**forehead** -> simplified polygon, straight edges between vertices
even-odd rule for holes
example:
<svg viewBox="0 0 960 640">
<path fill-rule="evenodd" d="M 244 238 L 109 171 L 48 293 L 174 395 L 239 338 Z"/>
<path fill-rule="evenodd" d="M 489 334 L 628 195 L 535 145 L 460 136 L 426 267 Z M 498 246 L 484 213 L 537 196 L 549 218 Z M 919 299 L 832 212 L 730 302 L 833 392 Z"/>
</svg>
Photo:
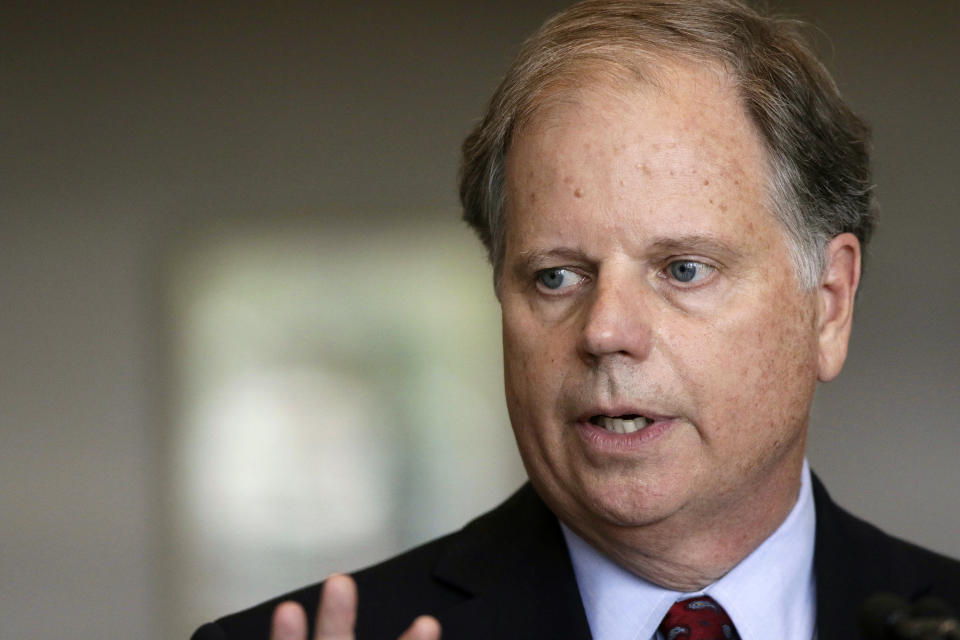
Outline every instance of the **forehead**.
<svg viewBox="0 0 960 640">
<path fill-rule="evenodd" d="M 655 79 L 642 81 L 622 75 L 587 73 L 544 96 L 526 121 L 516 131 L 506 161 L 506 207 L 508 235 L 529 245 L 552 227 L 569 229 L 570 234 L 614 233 L 637 240 L 647 237 L 703 233 L 704 229 L 721 225 L 729 233 L 772 221 L 769 173 L 766 150 L 748 114 L 733 78 L 716 66 L 678 62 L 659 66 Z M 556 225 L 561 221 L 577 224 Z"/>
<path fill-rule="evenodd" d="M 617 63 L 600 60 L 589 60 L 571 63 L 540 82 L 526 105 L 520 109 L 516 119 L 506 159 L 509 163 L 519 139 L 532 137 L 560 124 L 576 110 L 601 117 L 605 114 L 614 119 L 606 130 L 612 135 L 620 136 L 627 127 L 648 125 L 646 137 L 660 135 L 667 143 L 669 136 L 698 137 L 705 145 L 701 150 L 710 151 L 711 145 L 748 144 L 760 152 L 758 160 L 766 169 L 767 161 L 764 145 L 748 113 L 735 77 L 717 62 L 679 57 L 658 57 L 627 54 L 632 59 Z"/>
</svg>

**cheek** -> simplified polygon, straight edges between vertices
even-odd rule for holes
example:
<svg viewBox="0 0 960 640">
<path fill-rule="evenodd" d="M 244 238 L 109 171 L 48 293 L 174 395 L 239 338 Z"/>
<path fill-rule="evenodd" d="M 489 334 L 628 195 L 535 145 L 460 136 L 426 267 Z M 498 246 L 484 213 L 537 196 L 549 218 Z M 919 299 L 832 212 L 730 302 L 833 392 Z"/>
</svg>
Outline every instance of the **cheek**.
<svg viewBox="0 0 960 640">
<path fill-rule="evenodd" d="M 515 424 L 543 421 L 551 416 L 555 408 L 564 373 L 567 369 L 564 350 L 567 343 L 559 329 L 545 326 L 537 321 L 525 310 L 505 307 L 503 311 L 502 328 L 506 400 L 511 417 Z"/>
<path fill-rule="evenodd" d="M 503 305 L 502 312 L 502 333 L 505 364 L 508 368 L 518 372 L 522 371 L 535 376 L 554 367 L 557 363 L 558 356 L 565 343 L 563 328 L 552 323 L 546 322 L 522 298 Z"/>
<path fill-rule="evenodd" d="M 528 412 L 533 408 L 532 404 L 537 400 L 538 378 L 540 373 L 538 363 L 542 355 L 538 354 L 540 341 L 537 333 L 527 318 L 513 309 L 505 308 L 503 312 L 502 329 L 505 388 L 508 408 L 515 423 L 520 416 L 521 410 Z"/>
<path fill-rule="evenodd" d="M 696 386 L 703 406 L 708 408 L 709 414 L 701 417 L 711 426 L 710 431 L 740 432 L 744 440 L 763 441 L 755 431 L 762 430 L 773 436 L 784 430 L 791 431 L 805 423 L 816 379 L 816 344 L 815 333 L 804 307 L 792 305 L 789 309 L 781 307 L 775 311 L 742 318 L 737 322 L 716 327 L 712 343 L 715 349 L 701 351 L 703 372 L 709 371 L 709 376 L 700 379 Z"/>
</svg>

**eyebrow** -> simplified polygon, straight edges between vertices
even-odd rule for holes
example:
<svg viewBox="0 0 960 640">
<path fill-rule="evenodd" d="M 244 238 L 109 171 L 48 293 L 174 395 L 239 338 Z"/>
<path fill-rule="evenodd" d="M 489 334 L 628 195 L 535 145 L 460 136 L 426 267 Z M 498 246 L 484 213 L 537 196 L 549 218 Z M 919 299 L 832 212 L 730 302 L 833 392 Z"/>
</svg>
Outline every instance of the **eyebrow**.
<svg viewBox="0 0 960 640">
<path fill-rule="evenodd" d="M 522 276 L 552 262 L 572 262 L 576 263 L 593 262 L 584 251 L 573 247 L 562 246 L 549 249 L 532 249 L 519 252 L 516 261 L 511 269 L 516 276 Z"/>
<path fill-rule="evenodd" d="M 650 244 L 654 251 L 661 253 L 704 253 L 728 261 L 735 261 L 743 258 L 743 253 L 724 240 L 716 236 L 708 234 L 688 234 L 675 237 L 664 237 L 654 238 Z"/>
</svg>

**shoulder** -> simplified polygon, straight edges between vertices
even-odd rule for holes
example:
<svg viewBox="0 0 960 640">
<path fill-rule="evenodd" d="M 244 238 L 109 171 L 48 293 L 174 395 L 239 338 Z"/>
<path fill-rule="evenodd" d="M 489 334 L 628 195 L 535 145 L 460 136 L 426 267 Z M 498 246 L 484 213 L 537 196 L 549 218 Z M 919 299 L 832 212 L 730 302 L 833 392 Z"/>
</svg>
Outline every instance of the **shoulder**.
<svg viewBox="0 0 960 640">
<path fill-rule="evenodd" d="M 421 599 L 435 586 L 429 576 L 429 569 L 447 546 L 458 534 L 451 534 L 424 544 L 376 565 L 351 574 L 358 584 L 362 608 L 382 607 L 385 601 L 394 609 L 394 604 L 389 601 L 389 594 L 414 594 Z M 263 640 L 269 637 L 272 614 L 277 605 L 286 601 L 298 602 L 307 613 L 313 634 L 313 621 L 324 583 L 321 581 L 274 597 L 250 608 L 225 616 L 198 629 L 191 640 Z"/>
<path fill-rule="evenodd" d="M 459 625 L 458 616 L 466 623 L 467 611 L 474 620 L 478 614 L 475 595 L 486 592 L 512 593 L 517 602 L 528 596 L 533 603 L 538 595 L 524 592 L 541 590 L 540 580 L 556 579 L 560 583 L 573 584 L 572 571 L 557 521 L 529 485 L 525 485 L 500 506 L 470 522 L 461 530 L 424 544 L 383 562 L 352 574 L 358 585 L 360 603 L 358 613 L 357 638 L 395 637 L 419 614 L 431 614 L 439 618 L 446 629 Z M 312 622 L 323 582 L 278 596 L 249 609 L 222 618 L 199 629 L 193 636 L 194 640 L 239 640 L 268 638 L 272 611 L 280 602 L 291 600 L 302 604 Z M 518 580 L 517 573 L 539 566 L 536 580 Z"/>
<path fill-rule="evenodd" d="M 931 596 L 942 599 L 956 609 L 960 609 L 960 562 L 889 534 L 872 524 L 853 515 L 833 502 L 822 483 L 814 476 L 814 498 L 816 505 L 817 528 L 815 544 L 815 569 L 821 638 L 825 640 L 831 636 L 824 633 L 825 628 L 836 627 L 852 634 L 857 611 L 867 599 L 880 593 L 891 593 L 908 600 Z"/>
<path fill-rule="evenodd" d="M 855 569 L 863 582 L 880 585 L 894 582 L 907 583 L 911 582 L 922 583 L 929 587 L 937 586 L 960 595 L 960 562 L 889 534 L 872 524 L 850 513 L 833 502 L 820 481 L 814 479 L 814 495 L 817 508 L 817 553 L 825 555 L 824 559 Z"/>
</svg>

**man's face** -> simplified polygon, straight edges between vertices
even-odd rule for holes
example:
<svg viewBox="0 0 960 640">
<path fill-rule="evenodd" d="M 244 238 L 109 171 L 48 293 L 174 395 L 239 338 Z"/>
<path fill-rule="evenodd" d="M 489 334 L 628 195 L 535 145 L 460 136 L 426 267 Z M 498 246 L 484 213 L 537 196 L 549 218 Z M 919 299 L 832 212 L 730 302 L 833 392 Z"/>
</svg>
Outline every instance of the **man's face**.
<svg viewBox="0 0 960 640">
<path fill-rule="evenodd" d="M 713 69 L 677 65 L 662 74 L 660 85 L 625 88 L 614 83 L 590 82 L 552 95 L 514 136 L 506 167 L 507 220 L 505 258 L 498 293 L 502 307 L 507 404 L 522 457 L 535 487 L 556 513 L 579 533 L 594 541 L 634 527 L 665 522 L 712 522 L 726 509 L 781 508 L 759 504 L 776 491 L 797 494 L 809 408 L 817 376 L 817 296 L 799 289 L 784 232 L 767 207 L 768 172 L 763 148 L 728 78 Z"/>
</svg>

